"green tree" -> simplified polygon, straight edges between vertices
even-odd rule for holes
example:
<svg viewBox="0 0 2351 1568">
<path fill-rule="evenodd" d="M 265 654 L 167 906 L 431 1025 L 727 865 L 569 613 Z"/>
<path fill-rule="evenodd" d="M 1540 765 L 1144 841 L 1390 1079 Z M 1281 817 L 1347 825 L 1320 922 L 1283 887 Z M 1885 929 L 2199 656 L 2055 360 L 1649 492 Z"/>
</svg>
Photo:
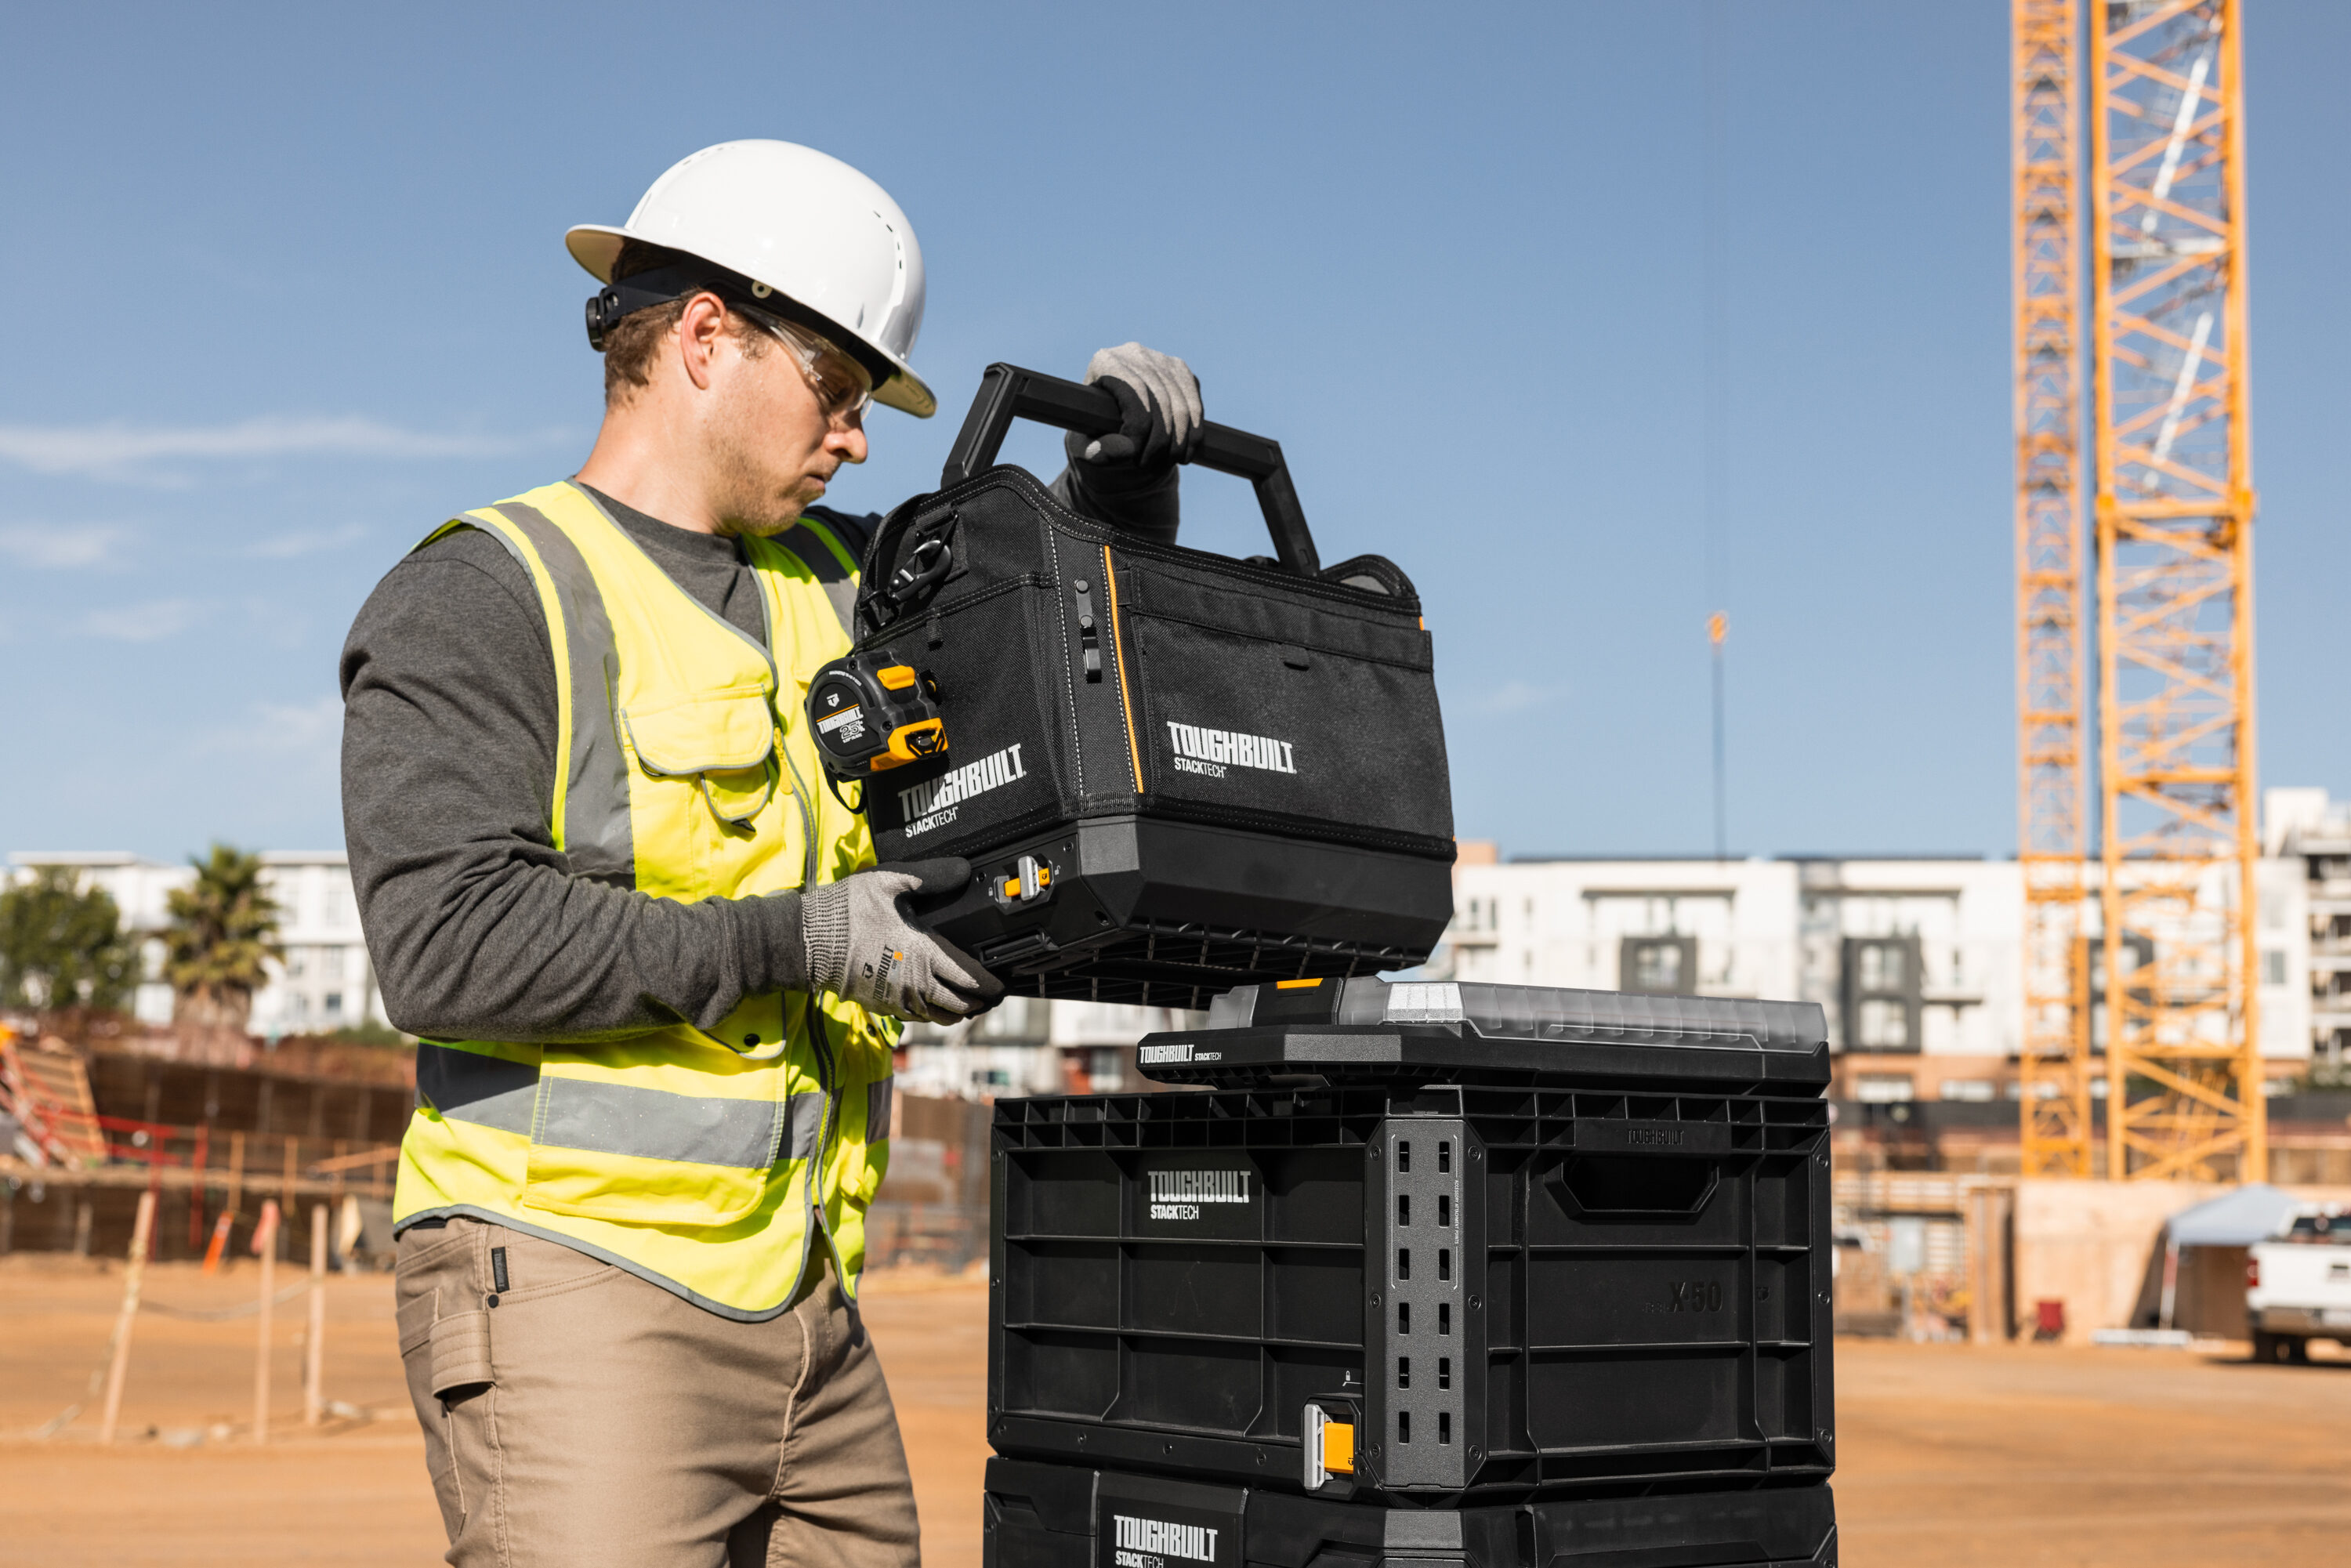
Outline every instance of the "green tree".
<svg viewBox="0 0 2351 1568">
<path fill-rule="evenodd" d="M 166 975 L 179 995 L 183 1016 L 200 1027 L 245 1030 L 255 993 L 267 980 L 267 964 L 282 959 L 278 906 L 263 883 L 261 857 L 214 842 L 207 858 L 191 857 L 196 874 L 193 883 L 169 894 Z"/>
<path fill-rule="evenodd" d="M 102 888 L 83 888 L 79 874 L 68 867 L 45 867 L 30 881 L 0 893 L 0 1006 L 57 1009 L 79 1005 L 100 1009 L 119 1009 L 140 980 L 139 944 L 122 932 L 117 904 Z"/>
</svg>

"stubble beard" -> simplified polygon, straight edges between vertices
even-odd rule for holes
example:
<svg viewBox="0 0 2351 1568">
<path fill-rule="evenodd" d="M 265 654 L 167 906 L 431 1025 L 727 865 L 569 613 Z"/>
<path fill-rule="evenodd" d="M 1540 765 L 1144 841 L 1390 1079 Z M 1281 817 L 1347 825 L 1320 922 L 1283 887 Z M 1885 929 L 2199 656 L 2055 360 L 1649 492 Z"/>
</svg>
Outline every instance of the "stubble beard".
<svg viewBox="0 0 2351 1568">
<path fill-rule="evenodd" d="M 710 454 L 712 486 L 720 498 L 716 533 L 726 538 L 770 538 L 793 527 L 813 497 L 799 498 L 800 483 L 796 482 L 779 491 L 772 465 L 761 460 L 762 444 L 732 421 L 712 444 Z"/>
</svg>

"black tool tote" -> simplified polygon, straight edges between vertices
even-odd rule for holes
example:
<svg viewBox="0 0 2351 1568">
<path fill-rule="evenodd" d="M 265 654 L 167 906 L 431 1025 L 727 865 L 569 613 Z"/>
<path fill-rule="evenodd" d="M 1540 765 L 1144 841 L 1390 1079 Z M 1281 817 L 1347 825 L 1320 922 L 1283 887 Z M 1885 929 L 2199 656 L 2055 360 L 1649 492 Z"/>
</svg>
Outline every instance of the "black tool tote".
<svg viewBox="0 0 2351 1568">
<path fill-rule="evenodd" d="M 1388 560 L 1369 555 L 1322 570 L 1277 443 L 1209 423 L 1189 462 L 1252 479 L 1277 554 L 1246 560 L 1144 541 L 1071 513 L 1023 468 L 990 465 L 1015 417 L 1098 434 L 1119 428 L 1116 402 L 1103 391 L 1001 364 L 989 367 L 935 493 L 907 501 L 877 529 L 863 563 L 858 656 L 919 670 L 945 720 L 946 751 L 863 779 L 863 805 L 883 862 L 956 855 L 974 862 L 974 885 L 925 921 L 983 961 L 1018 994 L 1189 1007 L 1247 980 L 1367 974 L 1421 962 L 1450 919 L 1453 841 L 1447 768 L 1427 632 L 1411 581 Z"/>
</svg>

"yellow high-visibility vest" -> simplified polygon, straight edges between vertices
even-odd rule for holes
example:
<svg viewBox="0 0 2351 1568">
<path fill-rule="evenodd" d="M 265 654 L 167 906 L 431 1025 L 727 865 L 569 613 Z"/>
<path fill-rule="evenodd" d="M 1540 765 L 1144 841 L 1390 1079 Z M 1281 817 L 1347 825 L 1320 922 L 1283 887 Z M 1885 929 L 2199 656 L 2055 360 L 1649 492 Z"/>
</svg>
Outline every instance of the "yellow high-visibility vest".
<svg viewBox="0 0 2351 1568">
<path fill-rule="evenodd" d="M 845 1290 L 853 1295 L 864 1252 L 863 1214 L 886 1169 L 896 1023 L 837 998 L 777 992 L 748 998 L 711 1032 L 684 1024 L 616 1041 L 543 1046 L 475 1040 L 421 1042 L 416 1107 L 403 1141 L 394 1202 L 395 1229 L 421 1218 L 467 1214 L 542 1235 L 623 1267 L 720 1314 L 748 1321 L 775 1316 L 792 1302 L 819 1236 L 830 1239 Z M 873 862 L 867 826 L 824 789 L 802 699 L 815 670 L 849 648 L 842 614 L 854 595 L 856 562 L 822 522 L 808 517 L 777 539 L 747 540 L 769 633 L 764 647 L 686 593 L 580 486 L 563 482 L 453 519 L 430 538 L 470 526 L 500 541 L 531 575 L 549 626 L 559 692 L 559 755 L 548 821 L 573 875 L 679 901 L 755 896 L 835 881 Z"/>
</svg>

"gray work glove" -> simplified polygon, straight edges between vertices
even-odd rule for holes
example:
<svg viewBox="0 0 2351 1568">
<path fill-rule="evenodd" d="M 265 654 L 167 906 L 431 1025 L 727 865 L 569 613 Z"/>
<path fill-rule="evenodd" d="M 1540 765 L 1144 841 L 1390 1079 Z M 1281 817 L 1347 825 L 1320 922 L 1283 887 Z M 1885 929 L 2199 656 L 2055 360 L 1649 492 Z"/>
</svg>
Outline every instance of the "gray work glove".
<svg viewBox="0 0 2351 1568">
<path fill-rule="evenodd" d="M 1074 432 L 1066 437 L 1065 449 L 1071 464 L 1097 468 L 1130 468 L 1156 477 L 1190 456 L 1205 421 L 1199 381 L 1184 361 L 1132 342 L 1097 351 L 1091 359 L 1084 381 L 1101 385 L 1117 399 L 1123 418 L 1118 432 L 1095 437 Z"/>
<path fill-rule="evenodd" d="M 968 955 L 911 923 L 901 904 L 908 895 L 953 894 L 970 883 L 969 862 L 956 857 L 880 866 L 805 890 L 800 896 L 810 989 L 831 991 L 871 1009 L 930 1023 L 952 1023 L 983 1008 L 1004 991 L 1004 986 Z"/>
</svg>

